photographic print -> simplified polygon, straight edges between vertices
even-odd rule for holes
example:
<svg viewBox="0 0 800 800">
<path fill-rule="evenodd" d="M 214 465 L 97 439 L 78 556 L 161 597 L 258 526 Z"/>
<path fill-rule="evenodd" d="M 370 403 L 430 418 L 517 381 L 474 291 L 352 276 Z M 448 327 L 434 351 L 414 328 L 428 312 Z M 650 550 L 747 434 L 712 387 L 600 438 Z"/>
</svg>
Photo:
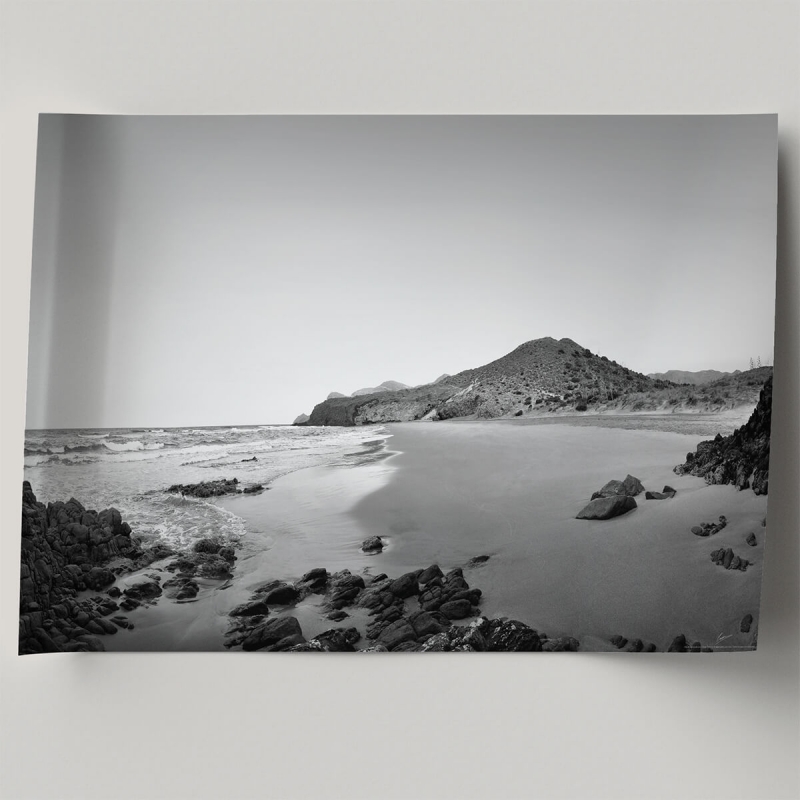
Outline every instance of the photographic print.
<svg viewBox="0 0 800 800">
<path fill-rule="evenodd" d="M 57 114 L 39 117 L 22 508 L 19 652 L 130 651 L 363 652 L 726 652 L 756 649 L 767 518 L 774 333 L 777 148 L 777 116 L 94 116 Z"/>
</svg>

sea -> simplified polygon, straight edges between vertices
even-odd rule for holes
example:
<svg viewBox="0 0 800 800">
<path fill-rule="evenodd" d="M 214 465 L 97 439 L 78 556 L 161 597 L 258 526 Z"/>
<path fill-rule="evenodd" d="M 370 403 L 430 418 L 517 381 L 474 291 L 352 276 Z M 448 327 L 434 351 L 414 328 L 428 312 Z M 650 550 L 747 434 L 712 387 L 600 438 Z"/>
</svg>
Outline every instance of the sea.
<svg viewBox="0 0 800 800">
<path fill-rule="evenodd" d="M 170 428 L 144 428 L 29 430 L 25 432 L 24 478 L 30 482 L 39 502 L 76 499 L 89 509 L 117 508 L 143 544 L 160 542 L 182 549 L 201 538 L 213 536 L 236 543 L 245 533 L 244 521 L 212 500 L 202 500 L 166 492 L 171 485 L 236 478 L 242 488 L 257 485 L 268 487 L 276 478 L 307 467 L 330 465 L 353 465 L 364 454 L 373 454 L 389 433 L 382 427 L 302 427 L 287 425 L 261 425 Z"/>
</svg>

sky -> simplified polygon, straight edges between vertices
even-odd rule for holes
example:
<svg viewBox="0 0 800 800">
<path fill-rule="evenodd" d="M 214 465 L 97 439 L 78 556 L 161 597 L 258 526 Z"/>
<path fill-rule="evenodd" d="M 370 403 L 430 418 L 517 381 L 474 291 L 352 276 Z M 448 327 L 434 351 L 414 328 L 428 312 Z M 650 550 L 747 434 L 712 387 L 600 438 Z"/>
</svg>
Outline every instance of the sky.
<svg viewBox="0 0 800 800">
<path fill-rule="evenodd" d="M 39 128 L 30 313 L 27 428 L 146 427 L 288 423 L 335 391 L 346 393 L 390 379 L 414 385 L 490 362 L 530 339 L 567 337 L 638 372 L 748 369 L 750 357 L 772 364 L 774 331 L 777 137 L 776 115 L 639 117 L 435 116 L 113 116 L 41 115 Z"/>
</svg>

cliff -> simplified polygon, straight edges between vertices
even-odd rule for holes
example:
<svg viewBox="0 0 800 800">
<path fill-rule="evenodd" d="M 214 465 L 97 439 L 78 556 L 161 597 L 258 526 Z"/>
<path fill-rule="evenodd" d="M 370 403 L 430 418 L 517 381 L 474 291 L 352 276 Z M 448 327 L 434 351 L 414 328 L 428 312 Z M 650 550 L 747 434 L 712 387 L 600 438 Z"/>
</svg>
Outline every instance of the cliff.
<svg viewBox="0 0 800 800">
<path fill-rule="evenodd" d="M 728 437 L 718 435 L 712 440 L 700 442 L 695 453 L 688 453 L 686 462 L 673 470 L 679 474 L 689 474 L 704 478 L 708 484 L 732 484 L 741 490 L 752 487 L 756 495 L 768 494 L 772 394 L 772 377 L 770 376 L 762 388 L 757 405 L 747 423 Z"/>
</svg>

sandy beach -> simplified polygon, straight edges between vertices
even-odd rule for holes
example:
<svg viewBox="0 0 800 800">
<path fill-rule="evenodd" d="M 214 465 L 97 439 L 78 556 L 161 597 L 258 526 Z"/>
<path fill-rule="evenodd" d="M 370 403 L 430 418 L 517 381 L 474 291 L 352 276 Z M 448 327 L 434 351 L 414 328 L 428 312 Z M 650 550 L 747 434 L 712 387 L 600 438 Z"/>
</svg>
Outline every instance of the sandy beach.
<svg viewBox="0 0 800 800">
<path fill-rule="evenodd" d="M 752 648 L 753 633 L 740 633 L 740 619 L 751 612 L 757 625 L 766 498 L 728 486 L 707 486 L 701 478 L 675 475 L 672 470 L 699 441 L 696 434 L 562 424 L 519 424 L 491 421 L 389 425 L 390 437 L 373 442 L 354 455 L 351 464 L 303 469 L 278 479 L 262 495 L 228 497 L 217 502 L 246 521 L 232 581 L 206 583 L 194 603 L 161 603 L 129 613 L 136 630 L 106 639 L 108 649 L 222 649 L 231 609 L 249 599 L 254 589 L 268 580 L 295 581 L 312 568 L 345 569 L 366 576 L 382 573 L 395 576 L 436 563 L 445 569 L 461 566 L 470 585 L 482 589 L 482 614 L 519 620 L 551 636 L 576 636 L 584 651 L 615 650 L 609 639 L 616 635 L 653 642 L 661 651 L 679 634 L 716 650 Z M 630 473 L 638 477 L 647 489 L 659 491 L 667 483 L 678 491 L 671 500 L 638 500 L 636 511 L 607 521 L 576 520 L 575 515 L 604 483 Z M 279 613 L 296 615 L 307 639 L 332 627 L 367 627 L 367 614 L 354 608 L 345 622 L 333 623 L 323 616 L 323 598 L 313 595 Z M 711 551 L 729 547 L 752 563 L 746 571 L 726 570 L 711 561 Z M 729 524 L 712 538 L 693 536 L 691 527 L 716 520 L 724 514 Z M 388 546 L 378 556 L 362 553 L 360 543 L 371 535 L 383 536 Z M 469 568 L 470 558 L 488 554 L 488 562 Z M 755 531 L 759 545 L 749 548 L 744 539 Z M 136 573 L 119 581 L 120 585 L 141 578 Z"/>
</svg>

